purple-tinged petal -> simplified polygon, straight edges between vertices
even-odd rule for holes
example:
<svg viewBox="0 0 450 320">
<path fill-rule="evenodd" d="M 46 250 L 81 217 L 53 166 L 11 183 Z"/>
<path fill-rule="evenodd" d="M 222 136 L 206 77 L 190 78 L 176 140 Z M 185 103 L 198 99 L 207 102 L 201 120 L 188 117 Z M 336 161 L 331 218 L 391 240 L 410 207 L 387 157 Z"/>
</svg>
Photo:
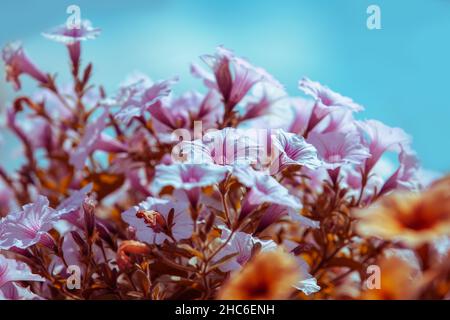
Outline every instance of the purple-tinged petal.
<svg viewBox="0 0 450 320">
<path fill-rule="evenodd" d="M 0 289 L 7 283 L 15 281 L 45 281 L 45 279 L 38 275 L 32 273 L 29 266 L 23 262 L 17 261 L 13 259 L 6 258 L 6 257 L 0 254 Z"/>
<path fill-rule="evenodd" d="M 390 127 L 376 120 L 369 120 L 364 122 L 358 121 L 355 123 L 363 138 L 363 142 L 369 149 L 371 156 L 366 162 L 366 168 L 367 174 L 372 169 L 386 151 L 399 150 L 401 144 L 410 144 L 412 139 L 402 129 Z"/>
<path fill-rule="evenodd" d="M 318 159 L 317 152 L 314 146 L 306 142 L 304 138 L 292 133 L 288 133 L 281 129 L 271 136 L 271 140 L 274 148 L 274 159 L 271 166 L 272 170 L 279 169 L 273 172 L 280 171 L 292 165 L 303 166 L 314 169 L 320 166 L 322 162 Z"/>
<path fill-rule="evenodd" d="M 360 165 L 366 159 L 370 157 L 368 149 L 361 144 L 361 139 L 359 135 L 355 133 L 345 133 L 335 132 L 323 133 L 311 132 L 307 140 L 310 143 L 316 147 L 319 157 L 323 162 L 325 167 L 328 169 L 336 169 L 346 164 Z"/>
<path fill-rule="evenodd" d="M 309 121 L 312 115 L 314 104 L 307 100 L 302 98 L 291 98 L 289 102 L 290 102 L 290 107 L 293 114 L 292 121 L 287 128 L 287 131 L 298 134 L 303 136 L 306 131 L 308 127 Z"/>
<path fill-rule="evenodd" d="M 399 167 L 384 184 L 380 191 L 380 195 L 384 194 L 390 191 L 395 189 L 402 190 L 409 190 L 411 191 L 419 189 L 420 182 L 418 176 L 420 168 L 419 161 L 417 156 L 415 152 L 403 146 L 399 156 Z"/>
<path fill-rule="evenodd" d="M 299 83 L 299 88 L 306 94 L 314 98 L 321 108 L 332 108 L 336 107 L 349 110 L 358 112 L 363 110 L 364 108 L 360 105 L 356 103 L 351 99 L 333 91 L 327 87 L 323 85 L 318 82 L 314 82 L 307 78 L 303 78 Z"/>
<path fill-rule="evenodd" d="M 190 68 L 193 75 L 202 78 L 207 86 L 211 88 L 217 88 L 222 95 L 228 112 L 232 110 L 244 97 L 255 84 L 259 82 L 267 82 L 279 87 L 282 85 L 263 69 L 253 66 L 245 59 L 235 56 L 233 52 L 222 47 L 217 47 L 215 55 L 205 55 L 201 57 L 206 64 L 213 70 L 214 77 L 211 76 L 195 65 Z M 213 77 L 215 81 L 215 86 L 212 81 Z"/>
<path fill-rule="evenodd" d="M 102 136 L 102 132 L 106 126 L 106 120 L 108 116 L 108 112 L 109 111 L 105 110 L 100 117 L 93 122 L 89 123 L 86 128 L 85 132 L 80 142 L 70 156 L 70 162 L 76 169 L 80 170 L 84 167 L 86 160 L 97 148 L 97 144 L 100 140 Z"/>
<path fill-rule="evenodd" d="M 302 215 L 299 211 L 283 205 L 281 204 L 271 204 L 266 210 L 258 226 L 258 231 L 263 230 L 272 224 L 276 222 L 281 218 L 285 216 L 289 216 L 293 221 L 297 222 L 301 225 L 306 227 L 315 228 L 319 228 L 320 222 L 312 220 Z"/>
<path fill-rule="evenodd" d="M 146 76 L 142 74 L 139 74 L 128 77 L 126 80 L 121 86 L 115 98 L 107 104 L 117 105 L 121 107 L 115 116 L 117 120 L 127 125 L 130 123 L 133 118 L 139 117 L 143 116 L 145 111 L 149 109 L 152 110 L 155 104 L 163 98 L 168 96 L 171 92 L 171 87 L 178 81 L 177 77 L 171 79 L 158 81 L 154 83 Z"/>
<path fill-rule="evenodd" d="M 92 191 L 93 186 L 92 182 L 79 190 L 73 192 L 69 197 L 62 201 L 56 209 L 59 216 L 63 219 L 65 219 L 73 223 L 78 221 L 80 217 L 80 212 L 79 212 L 88 193 Z"/>
<path fill-rule="evenodd" d="M 189 164 L 160 165 L 156 166 L 155 175 L 152 187 L 154 194 L 158 194 L 165 187 L 169 186 L 177 189 L 190 190 L 194 188 L 204 187 L 220 183 L 225 177 L 228 171 L 226 167 L 210 164 Z"/>
<path fill-rule="evenodd" d="M 13 247 L 24 249 L 38 243 L 42 243 L 46 245 L 51 245 L 51 239 L 48 233 L 49 230 L 53 228 L 53 224 L 59 220 L 59 216 L 56 210 L 49 207 L 49 202 L 47 198 L 43 196 L 39 196 L 35 202 L 24 206 L 21 211 L 11 213 L 1 220 L 0 221 L 0 249 L 8 250 Z"/>
<path fill-rule="evenodd" d="M 21 88 L 21 84 L 19 80 L 20 75 L 26 74 L 38 81 L 42 84 L 46 84 L 48 81 L 48 77 L 34 65 L 32 61 L 28 58 L 23 49 L 22 44 L 17 42 L 7 44 L 3 49 L 2 56 L 5 65 L 7 77 L 7 81 L 13 82 L 15 90 L 19 90 Z"/>
<path fill-rule="evenodd" d="M 240 183 L 250 189 L 245 198 L 241 214 L 245 216 L 252 210 L 259 205 L 265 203 L 278 203 L 296 209 L 300 209 L 302 206 L 299 200 L 292 195 L 290 195 L 288 190 L 275 179 L 271 176 L 264 172 L 256 171 L 249 167 L 237 166 L 233 168 L 233 175 L 237 178 Z"/>
<path fill-rule="evenodd" d="M 78 28 L 76 27 L 71 28 L 66 24 L 61 25 L 56 27 L 48 32 L 41 33 L 43 36 L 51 40 L 69 45 L 73 44 L 76 42 L 94 39 L 98 37 L 102 29 L 92 27 L 91 21 L 86 20 L 82 20 Z"/>
<path fill-rule="evenodd" d="M 30 288 L 28 287 L 25 288 L 15 283 L 7 283 L 1 287 L 0 290 L 0 300 L 43 300 L 43 298 L 31 292 Z"/>
</svg>

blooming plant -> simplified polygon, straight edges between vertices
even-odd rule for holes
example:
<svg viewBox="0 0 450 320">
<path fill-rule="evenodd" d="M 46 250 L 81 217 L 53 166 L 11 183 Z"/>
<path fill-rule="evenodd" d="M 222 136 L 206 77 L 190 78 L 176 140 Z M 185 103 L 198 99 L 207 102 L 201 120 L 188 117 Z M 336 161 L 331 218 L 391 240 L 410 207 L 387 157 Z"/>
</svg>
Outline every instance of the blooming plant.
<svg viewBox="0 0 450 320">
<path fill-rule="evenodd" d="M 190 71 L 205 84 L 205 94 L 193 91 L 176 96 L 172 91 L 179 78 L 153 81 L 144 74 L 131 74 L 112 95 L 91 80 L 94 65 L 81 63 L 82 42 L 97 37 L 101 31 L 85 21 L 78 27 L 61 26 L 44 34 L 47 38 L 65 44 L 69 53 L 71 84 L 59 84 L 56 76 L 43 71 L 28 57 L 20 43 L 8 44 L 3 50 L 6 78 L 19 91 L 23 75 L 32 78 L 38 87 L 33 96 L 20 93 L 6 109 L 6 125 L 23 146 L 24 164 L 14 173 L 0 167 L 0 299 L 426 299 L 449 299 L 450 177 L 429 183 L 424 180 L 409 137 L 402 129 L 390 127 L 376 120 L 356 120 L 354 113 L 364 110 L 361 105 L 317 82 L 303 77 L 298 87 L 307 97 L 291 97 L 269 73 L 220 46 L 214 54 L 201 56 L 205 66 L 193 64 Z M 389 174 L 383 169 L 387 153 L 398 155 L 398 168 Z M 368 272 L 378 265 L 380 273 Z"/>
</svg>

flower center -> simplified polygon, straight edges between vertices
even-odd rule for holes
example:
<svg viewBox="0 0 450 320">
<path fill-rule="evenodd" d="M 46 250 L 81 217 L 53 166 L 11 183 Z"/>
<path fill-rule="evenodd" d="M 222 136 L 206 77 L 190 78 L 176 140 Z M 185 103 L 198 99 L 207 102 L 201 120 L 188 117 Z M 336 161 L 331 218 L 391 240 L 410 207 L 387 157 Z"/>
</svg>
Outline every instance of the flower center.
<svg viewBox="0 0 450 320">
<path fill-rule="evenodd" d="M 332 163 L 339 162 L 343 159 L 342 158 L 341 155 L 337 154 L 333 155 L 328 156 L 328 162 Z"/>
</svg>

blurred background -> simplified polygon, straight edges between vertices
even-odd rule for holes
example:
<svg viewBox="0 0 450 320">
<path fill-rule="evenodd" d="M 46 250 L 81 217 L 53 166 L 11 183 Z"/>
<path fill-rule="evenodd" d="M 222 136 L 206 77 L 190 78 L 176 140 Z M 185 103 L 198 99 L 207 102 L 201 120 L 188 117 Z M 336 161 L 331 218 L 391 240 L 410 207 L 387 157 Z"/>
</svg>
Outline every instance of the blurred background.
<svg viewBox="0 0 450 320">
<path fill-rule="evenodd" d="M 29 56 L 45 71 L 58 74 L 60 80 L 68 79 L 68 63 L 65 47 L 42 38 L 41 32 L 67 21 L 66 7 L 74 3 L 81 8 L 81 17 L 92 21 L 93 25 L 102 29 L 102 34 L 97 40 L 84 43 L 83 62 L 94 61 L 95 82 L 104 84 L 110 94 L 128 73 L 139 70 L 146 73 L 154 80 L 180 75 L 181 81 L 175 88 L 175 92 L 202 87 L 200 82 L 189 75 L 189 62 L 198 61 L 198 55 L 213 52 L 217 45 L 223 45 L 267 70 L 285 85 L 291 95 L 298 95 L 297 82 L 303 75 L 319 81 L 365 106 L 366 110 L 357 116 L 361 119 L 375 118 L 391 126 L 401 127 L 414 137 L 414 147 L 418 152 L 424 167 L 432 171 L 450 172 L 449 122 L 450 118 L 450 0 L 342 0 L 338 1 L 322 0 L 131 0 L 57 0 L 17 0 L 0 2 L 0 46 L 12 40 L 21 40 Z M 7 135 L 0 147 L 0 163 L 12 169 L 19 160 L 14 154 L 11 141 Z M 366 27 L 367 7 L 372 4 L 381 6 L 382 30 L 370 30 Z M 13 98 L 15 94 L 4 81 L 4 65 L 0 62 L 0 109 Z M 32 93 L 32 83 L 24 80 L 23 92 Z"/>
</svg>

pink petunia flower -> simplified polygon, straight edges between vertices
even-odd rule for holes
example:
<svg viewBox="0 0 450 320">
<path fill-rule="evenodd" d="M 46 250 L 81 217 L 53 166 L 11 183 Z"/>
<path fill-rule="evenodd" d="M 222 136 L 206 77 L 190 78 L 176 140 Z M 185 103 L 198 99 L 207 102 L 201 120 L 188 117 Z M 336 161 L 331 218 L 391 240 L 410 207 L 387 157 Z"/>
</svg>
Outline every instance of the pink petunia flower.
<svg viewBox="0 0 450 320">
<path fill-rule="evenodd" d="M 48 81 L 48 77 L 34 65 L 32 61 L 28 58 L 23 49 L 22 45 L 18 42 L 8 44 L 3 48 L 2 55 L 3 60 L 5 64 L 7 77 L 6 76 L 6 80 L 12 82 L 15 90 L 19 90 L 21 88 L 21 84 L 19 78 L 22 74 L 26 74 L 33 78 L 42 84 L 46 84 Z"/>
<path fill-rule="evenodd" d="M 272 224 L 278 221 L 281 217 L 288 216 L 293 221 L 297 222 L 302 226 L 312 228 L 319 228 L 320 222 L 312 220 L 302 215 L 299 210 L 294 209 L 283 205 L 284 204 L 271 204 L 265 211 L 264 215 L 262 217 L 258 226 L 258 232 L 263 230 Z"/>
<path fill-rule="evenodd" d="M 35 294 L 27 287 L 26 288 L 12 282 L 10 282 L 3 285 L 0 289 L 0 300 L 43 300 L 43 298 Z"/>
<path fill-rule="evenodd" d="M 324 122 L 328 119 L 324 128 L 319 132 L 323 133 L 336 132 L 346 133 L 357 130 L 354 122 L 353 113 L 350 111 L 345 109 L 330 113 L 326 118 L 325 116 Z"/>
<path fill-rule="evenodd" d="M 160 165 L 156 166 L 154 180 L 152 186 L 152 192 L 157 195 L 166 187 L 172 187 L 176 190 L 180 189 L 185 191 L 192 205 L 196 207 L 199 201 L 202 187 L 210 186 L 222 182 L 229 171 L 225 167 L 212 164 L 174 164 L 172 165 Z"/>
<path fill-rule="evenodd" d="M 219 96 L 215 91 L 211 91 L 205 96 L 195 92 L 189 91 L 178 97 L 169 97 L 157 103 L 149 109 L 156 130 L 161 136 L 173 133 L 173 130 L 180 129 L 188 129 L 192 134 L 194 127 L 194 121 L 201 121 L 202 128 L 208 129 L 214 127 L 221 113 L 218 107 L 221 104 Z"/>
<path fill-rule="evenodd" d="M 348 133 L 333 132 L 327 133 L 323 133 L 311 132 L 307 140 L 310 143 L 316 147 L 319 157 L 323 162 L 325 167 L 332 170 L 340 167 L 346 164 L 350 164 L 359 165 L 370 156 L 368 149 L 362 145 L 360 136 L 354 132 Z"/>
<path fill-rule="evenodd" d="M 91 22 L 87 20 L 82 20 L 78 26 L 75 25 L 73 26 L 66 24 L 61 25 L 48 32 L 41 33 L 43 36 L 51 40 L 65 44 L 68 48 L 71 60 L 74 66 L 78 66 L 80 59 L 81 49 L 80 42 L 88 40 L 97 38 L 102 30 L 92 27 Z"/>
<path fill-rule="evenodd" d="M 271 168 L 275 173 L 293 165 L 306 167 L 311 169 L 315 169 L 321 165 L 321 161 L 318 159 L 317 152 L 314 146 L 306 142 L 304 138 L 295 134 L 286 132 L 280 128 L 276 133 L 271 135 L 271 140 L 274 150 L 274 159 L 272 162 Z"/>
<path fill-rule="evenodd" d="M 289 104 L 290 111 L 289 113 L 290 117 L 286 117 L 290 122 L 286 127 L 286 131 L 298 134 L 299 135 L 304 136 L 308 128 L 309 121 L 312 115 L 314 107 L 314 103 L 308 100 L 301 98 L 289 98 Z M 284 113 L 288 112 L 283 110 Z"/>
<path fill-rule="evenodd" d="M 415 152 L 409 148 L 402 146 L 399 155 L 399 166 L 397 170 L 390 176 L 384 184 L 380 191 L 380 195 L 384 194 L 390 191 L 395 189 L 406 190 L 418 190 L 420 183 L 419 174 L 420 166 L 419 161 Z"/>
<path fill-rule="evenodd" d="M 225 107 L 227 112 L 231 111 L 242 99 L 257 82 L 268 82 L 276 86 L 281 87 L 281 85 L 269 74 L 262 68 L 255 67 L 245 60 L 239 57 L 235 56 L 233 52 L 222 47 L 217 47 L 215 55 L 205 55 L 201 57 L 206 64 L 212 69 L 214 76 L 206 72 L 196 65 L 192 65 L 191 70 L 192 74 L 197 77 L 203 79 L 206 86 L 216 89 L 221 93 L 225 103 Z"/>
<path fill-rule="evenodd" d="M 189 190 L 198 187 L 204 187 L 219 183 L 224 179 L 228 171 L 225 167 L 209 164 L 174 164 L 172 165 L 160 165 L 156 166 L 155 177 L 152 190 L 157 194 L 166 186 L 171 186 L 177 189 Z"/>
<path fill-rule="evenodd" d="M 154 82 L 149 79 L 146 75 L 138 74 L 129 77 L 121 86 L 116 96 L 113 100 L 113 104 L 119 105 L 120 109 L 115 116 L 116 119 L 127 125 L 130 123 L 133 118 L 142 117 L 145 111 L 154 108 L 161 99 L 168 96 L 171 93 L 172 87 L 178 80 L 176 77 L 171 79 Z"/>
<path fill-rule="evenodd" d="M 283 88 L 276 87 L 268 83 L 261 82 L 254 86 L 251 95 L 247 95 L 242 101 L 242 105 L 239 111 L 241 115 L 239 118 L 239 127 L 242 127 L 242 124 L 250 123 L 249 127 L 255 128 L 255 123 L 266 116 L 268 119 L 274 117 L 274 108 L 278 105 L 286 103 L 289 98 L 286 92 Z"/>
<path fill-rule="evenodd" d="M 319 107 L 328 107 L 332 108 L 337 107 L 354 111 L 362 111 L 364 108 L 360 105 L 356 103 L 351 99 L 333 91 L 327 87 L 323 85 L 318 82 L 314 82 L 307 78 L 303 78 L 299 83 L 299 88 L 308 95 L 312 97 L 317 101 L 315 102 L 321 106 Z"/>
<path fill-rule="evenodd" d="M 363 142 L 369 149 L 371 156 L 366 162 L 366 171 L 368 174 L 386 151 L 396 151 L 400 149 L 400 145 L 404 144 L 405 145 L 411 143 L 411 137 L 405 133 L 402 129 L 389 127 L 382 123 L 375 120 L 369 120 L 364 122 L 358 121 L 355 123 L 363 138 Z"/>
<path fill-rule="evenodd" d="M 5 284 L 16 281 L 45 281 L 45 279 L 38 275 L 32 273 L 29 266 L 23 262 L 17 261 L 13 259 L 6 258 L 6 257 L 0 254 L 0 291 Z"/>
<path fill-rule="evenodd" d="M 70 26 L 67 24 L 63 24 L 54 28 L 48 32 L 44 32 L 42 35 L 47 38 L 52 40 L 66 44 L 72 44 L 76 42 L 84 41 L 94 39 L 98 37 L 102 29 L 92 27 L 91 21 L 86 20 L 82 20 L 79 26 Z"/>
<path fill-rule="evenodd" d="M 216 91 L 211 90 L 205 95 L 191 91 L 185 93 L 178 97 L 169 97 L 163 100 L 149 109 L 154 121 L 155 129 L 159 132 L 172 134 L 173 130 L 182 128 L 190 130 L 192 132 L 196 121 L 201 122 L 202 129 L 206 130 L 211 128 L 215 128 L 218 121 L 222 116 L 223 112 L 220 96 Z"/>
<path fill-rule="evenodd" d="M 292 195 L 290 195 L 288 190 L 275 179 L 271 176 L 264 172 L 256 171 L 248 166 L 235 166 L 232 173 L 240 183 L 250 189 L 244 198 L 241 210 L 241 218 L 243 218 L 261 204 L 265 203 L 282 204 L 285 206 L 295 209 L 300 209 L 302 206 L 298 199 Z"/>
<path fill-rule="evenodd" d="M 167 240 L 173 240 L 177 241 L 191 237 L 193 230 L 193 222 L 190 216 L 188 204 L 184 202 L 173 202 L 168 200 L 149 197 L 138 205 L 122 213 L 123 220 L 136 230 L 136 238 L 150 244 L 160 244 Z M 173 221 L 171 226 L 168 226 L 169 220 L 169 215 L 173 211 Z M 169 235 L 167 230 L 172 230 Z"/>
<path fill-rule="evenodd" d="M 80 211 L 88 193 L 92 192 L 93 184 L 91 183 L 78 190 L 74 191 L 69 197 L 62 201 L 56 209 L 58 214 L 61 218 L 66 220 L 76 225 L 81 226 L 80 223 L 81 216 Z"/>
<path fill-rule="evenodd" d="M 307 133 L 310 131 L 330 113 L 339 110 L 348 110 L 354 112 L 362 111 L 363 107 L 356 103 L 351 99 L 333 91 L 327 87 L 317 82 L 312 81 L 306 77 L 299 81 L 299 88 L 306 94 L 314 98 L 315 102 L 308 124 L 306 131 Z"/>
<path fill-rule="evenodd" d="M 249 130 L 230 128 L 225 128 L 221 130 L 211 131 L 205 134 L 201 140 L 188 141 L 180 143 L 180 152 L 183 162 L 194 163 L 207 163 L 221 165 L 239 165 L 257 163 L 261 150 L 258 136 L 254 134 Z"/>
<path fill-rule="evenodd" d="M 0 221 L 0 249 L 8 250 L 13 247 L 24 249 L 36 244 L 41 243 L 50 247 L 54 245 L 52 238 L 48 233 L 49 230 L 53 228 L 53 224 L 59 220 L 59 216 L 56 210 L 49 207 L 49 202 L 47 198 L 43 196 L 38 196 L 37 200 L 33 203 L 23 206 L 22 211 L 12 212 Z"/>
<path fill-rule="evenodd" d="M 225 247 L 217 253 L 217 254 L 213 260 L 218 261 L 226 256 L 233 254 L 238 254 L 219 267 L 223 272 L 228 272 L 240 269 L 251 257 L 253 249 L 257 244 L 261 247 L 261 251 L 267 251 L 276 250 L 277 244 L 272 240 L 261 240 L 245 232 L 236 232 L 232 234 L 230 230 L 224 227 L 222 227 L 221 240 L 223 242 L 228 241 Z"/>
<path fill-rule="evenodd" d="M 35 149 L 44 148 L 48 150 L 52 150 L 55 144 L 55 140 L 52 129 L 49 123 L 45 120 L 41 118 L 32 117 L 28 117 L 16 125 L 21 125 L 22 129 Z"/>
<path fill-rule="evenodd" d="M 87 125 L 83 136 L 80 142 L 70 155 L 70 162 L 75 168 L 79 170 L 83 169 L 86 160 L 94 151 L 98 150 L 117 153 L 118 152 L 123 152 L 127 150 L 127 147 L 107 135 L 102 133 L 106 126 L 106 120 L 108 117 L 108 112 L 106 109 L 99 118 Z"/>
</svg>

